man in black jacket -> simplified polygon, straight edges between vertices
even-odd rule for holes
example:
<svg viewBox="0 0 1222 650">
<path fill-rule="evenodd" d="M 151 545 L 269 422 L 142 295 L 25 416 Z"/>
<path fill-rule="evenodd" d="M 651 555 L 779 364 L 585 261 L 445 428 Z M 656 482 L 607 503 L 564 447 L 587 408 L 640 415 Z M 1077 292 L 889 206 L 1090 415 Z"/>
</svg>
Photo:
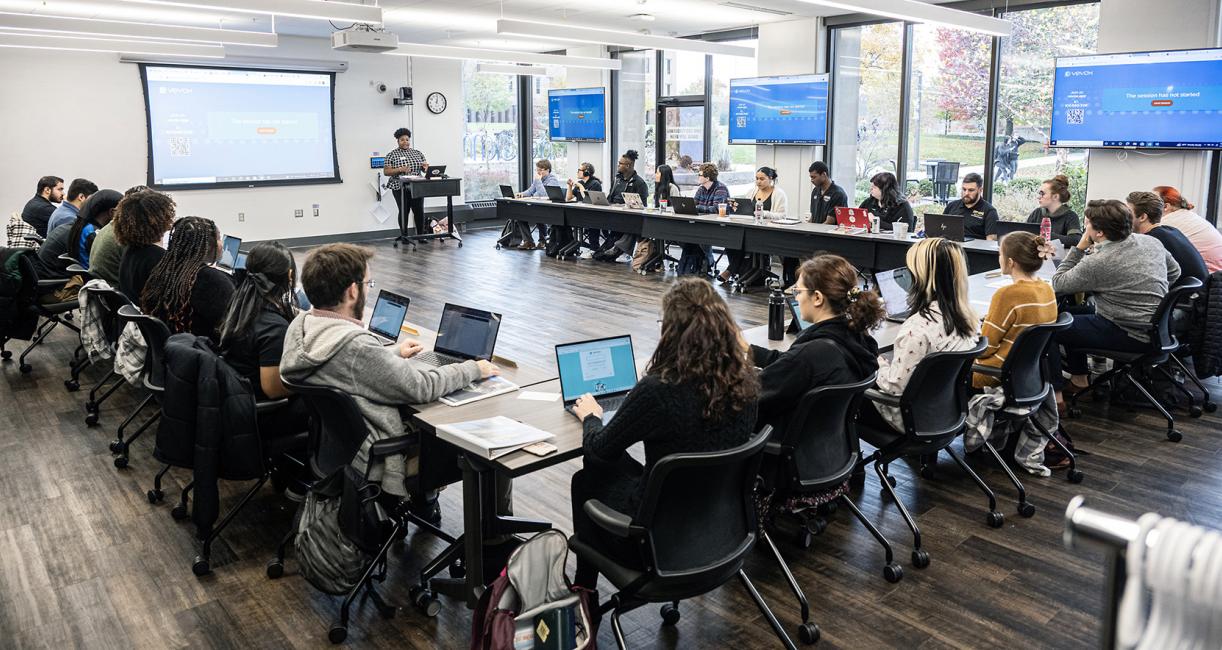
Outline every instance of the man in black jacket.
<svg viewBox="0 0 1222 650">
<path fill-rule="evenodd" d="M 32 226 L 41 237 L 47 237 L 47 224 L 58 203 L 62 202 L 64 197 L 64 182 L 62 178 L 51 175 L 39 178 L 35 196 L 30 199 L 24 207 L 21 216 L 24 221 Z"/>
<path fill-rule="evenodd" d="M 624 193 L 633 193 L 639 195 L 642 205 L 648 205 L 648 196 L 649 192 L 647 184 L 635 171 L 635 164 L 639 156 L 635 150 L 628 150 L 619 160 L 615 179 L 611 190 L 606 197 L 611 204 L 625 203 Z M 637 236 L 613 231 L 605 239 L 603 249 L 596 253 L 594 258 L 601 261 L 615 262 L 623 253 L 631 253 Z"/>
<path fill-rule="evenodd" d="M 981 175 L 973 172 L 965 175 L 961 184 L 961 198 L 948 203 L 944 210 L 944 214 L 964 217 L 964 234 L 970 237 L 993 240 L 997 239 L 997 224 L 999 217 L 997 210 L 983 198 L 983 180 Z"/>
</svg>

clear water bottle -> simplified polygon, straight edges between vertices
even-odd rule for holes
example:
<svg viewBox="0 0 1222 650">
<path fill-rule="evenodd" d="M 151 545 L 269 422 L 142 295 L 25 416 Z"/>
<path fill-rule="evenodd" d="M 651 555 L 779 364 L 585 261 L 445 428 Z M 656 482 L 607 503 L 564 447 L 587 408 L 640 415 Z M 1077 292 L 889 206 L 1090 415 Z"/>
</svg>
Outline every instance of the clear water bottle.
<svg viewBox="0 0 1222 650">
<path fill-rule="evenodd" d="M 757 199 L 755 202 L 754 219 L 755 224 L 761 224 L 763 221 L 763 201 Z"/>
<path fill-rule="evenodd" d="M 1040 228 L 1040 236 L 1047 242 L 1051 241 L 1051 222 L 1049 217 L 1046 216 L 1042 218 Z"/>
<path fill-rule="evenodd" d="M 669 200 L 664 198 L 659 201 L 659 206 L 662 213 L 666 213 L 669 212 Z"/>
</svg>

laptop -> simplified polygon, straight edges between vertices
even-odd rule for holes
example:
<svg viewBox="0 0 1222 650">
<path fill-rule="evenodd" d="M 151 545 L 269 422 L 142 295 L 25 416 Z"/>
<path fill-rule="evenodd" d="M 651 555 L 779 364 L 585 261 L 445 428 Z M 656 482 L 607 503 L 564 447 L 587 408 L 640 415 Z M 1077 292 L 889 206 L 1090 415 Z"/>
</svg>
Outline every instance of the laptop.
<svg viewBox="0 0 1222 650">
<path fill-rule="evenodd" d="M 428 166 L 424 172 L 424 177 L 428 179 L 439 179 L 445 177 L 446 165 L 439 165 L 435 166 Z"/>
<path fill-rule="evenodd" d="M 403 324 L 411 299 L 384 289 L 379 292 L 368 326 L 368 330 L 375 335 L 384 346 L 395 345 Z"/>
<path fill-rule="evenodd" d="M 552 202 L 562 203 L 566 202 L 566 193 L 564 189 L 560 187 L 551 185 L 545 185 L 544 188 L 547 194 L 548 199 Z"/>
<path fill-rule="evenodd" d="M 447 303 L 444 307 L 438 328 L 434 350 L 416 355 L 413 359 L 424 364 L 435 366 L 443 366 L 475 359 L 491 360 L 502 317 L 501 314 Z"/>
<path fill-rule="evenodd" d="M 499 187 L 502 197 L 511 199 L 516 197 L 516 194 L 514 190 L 511 186 L 502 184 Z"/>
<path fill-rule="evenodd" d="M 556 345 L 555 349 L 565 411 L 572 412 L 577 399 L 587 393 L 594 395 L 603 409 L 603 423 L 609 422 L 621 406 L 627 395 L 637 382 L 637 373 L 630 335 L 623 335 L 580 342 Z"/>
<path fill-rule="evenodd" d="M 873 276 L 886 310 L 886 319 L 893 322 L 903 322 L 911 313 L 908 307 L 908 291 L 912 283 L 911 274 L 905 266 L 895 269 L 878 272 Z"/>
<path fill-rule="evenodd" d="M 691 197 L 677 196 L 672 196 L 669 200 L 671 208 L 675 214 L 693 215 L 697 215 L 695 198 Z"/>
<path fill-rule="evenodd" d="M 234 270 L 242 239 L 227 234 L 223 239 L 220 258 L 217 265 L 223 270 L 230 272 Z"/>
<path fill-rule="evenodd" d="M 640 195 L 633 192 L 626 192 L 622 194 L 626 206 L 631 209 L 639 210 L 645 207 Z"/>
<path fill-rule="evenodd" d="M 998 220 L 995 225 L 998 239 L 999 239 L 1012 232 L 1028 232 L 1035 235 L 1039 235 L 1040 231 L 1040 224 L 1023 222 L 1003 221 Z"/>
<path fill-rule="evenodd" d="M 246 252 L 239 251 L 236 257 L 234 264 L 234 271 L 246 269 L 246 264 L 248 255 Z"/>
<path fill-rule="evenodd" d="M 924 218 L 924 229 L 926 237 L 941 237 L 951 241 L 962 242 L 973 239 L 965 235 L 964 228 L 964 216 L 932 213 L 925 213 Z"/>
<path fill-rule="evenodd" d="M 802 319 L 800 313 L 800 308 L 797 299 L 790 296 L 787 300 L 792 318 L 792 322 L 796 324 L 798 331 L 804 330 L 814 324 Z"/>
<path fill-rule="evenodd" d="M 732 200 L 730 207 L 733 209 L 732 214 L 754 216 L 755 205 L 755 201 L 749 198 L 738 198 Z"/>
<path fill-rule="evenodd" d="M 837 224 L 844 229 L 860 229 L 864 231 L 868 230 L 869 222 L 869 211 L 864 208 L 834 207 Z"/>
<path fill-rule="evenodd" d="M 599 191 L 588 190 L 584 193 L 585 197 L 585 202 L 591 205 L 604 206 L 610 205 L 605 192 Z"/>
</svg>

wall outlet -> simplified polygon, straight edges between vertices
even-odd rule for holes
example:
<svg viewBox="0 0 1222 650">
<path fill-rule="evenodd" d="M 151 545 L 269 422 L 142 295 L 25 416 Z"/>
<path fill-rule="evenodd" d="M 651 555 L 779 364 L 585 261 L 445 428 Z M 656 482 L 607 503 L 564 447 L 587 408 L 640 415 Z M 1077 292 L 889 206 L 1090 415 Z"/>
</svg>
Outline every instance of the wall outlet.
<svg viewBox="0 0 1222 650">
<path fill-rule="evenodd" d="M 304 215 L 304 211 L 301 209 L 296 209 L 294 212 L 294 216 L 297 218 L 302 218 Z"/>
<path fill-rule="evenodd" d="M 320 208 L 319 204 L 313 204 L 312 209 L 313 207 L 313 216 L 315 217 L 319 217 L 320 215 Z"/>
<path fill-rule="evenodd" d="M 244 213 L 239 212 L 238 215 L 238 220 L 239 222 L 243 222 L 245 221 L 245 217 Z"/>
</svg>

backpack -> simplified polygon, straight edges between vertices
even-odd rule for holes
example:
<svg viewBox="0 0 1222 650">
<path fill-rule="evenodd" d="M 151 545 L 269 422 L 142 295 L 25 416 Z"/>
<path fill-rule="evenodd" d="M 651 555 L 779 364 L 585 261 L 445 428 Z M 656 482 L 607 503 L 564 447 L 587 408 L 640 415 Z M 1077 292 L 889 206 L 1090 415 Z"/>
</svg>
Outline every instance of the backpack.
<svg viewBox="0 0 1222 650">
<path fill-rule="evenodd" d="M 316 588 L 331 595 L 345 595 L 353 589 L 386 538 L 389 523 L 377 501 L 381 489 L 376 484 L 365 482 L 359 472 L 347 466 L 312 486 L 303 504 L 295 544 L 295 551 L 302 575 Z"/>
<path fill-rule="evenodd" d="M 639 273 L 648 272 L 644 265 L 654 255 L 654 241 L 647 239 L 641 239 L 638 243 L 636 248 L 632 255 L 631 266 L 632 270 Z"/>
<path fill-rule="evenodd" d="M 545 648 L 559 650 L 596 650 L 596 631 L 591 613 L 598 609 L 598 593 L 571 585 L 564 572 L 568 553 L 567 539 L 563 533 L 554 529 L 539 533 L 513 551 L 504 570 L 482 595 L 473 615 L 471 650 L 532 650 Z"/>
</svg>

